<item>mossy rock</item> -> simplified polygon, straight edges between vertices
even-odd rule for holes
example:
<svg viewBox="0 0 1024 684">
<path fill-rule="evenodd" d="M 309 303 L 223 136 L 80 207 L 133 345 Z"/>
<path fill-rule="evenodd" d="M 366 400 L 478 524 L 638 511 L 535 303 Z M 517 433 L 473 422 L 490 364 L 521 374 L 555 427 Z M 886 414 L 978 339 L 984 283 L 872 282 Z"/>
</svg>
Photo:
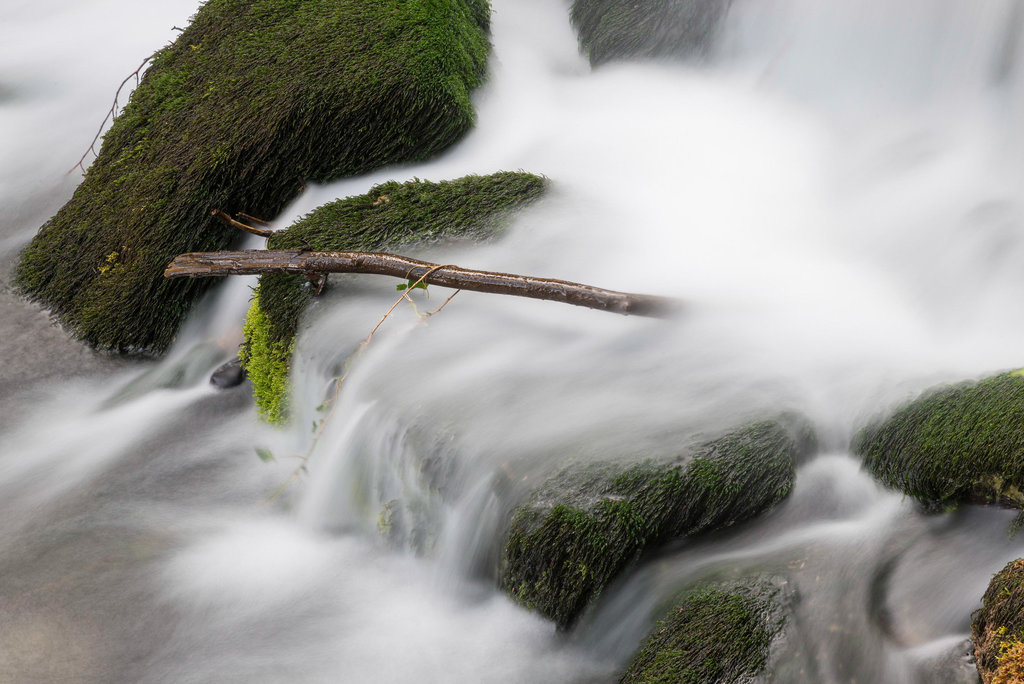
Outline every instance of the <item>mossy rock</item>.
<svg viewBox="0 0 1024 684">
<path fill-rule="evenodd" d="M 52 308 L 68 330 L 96 347 L 122 352 L 159 353 L 168 347 L 192 301 L 211 284 L 207 279 L 164 280 L 163 269 L 180 252 L 227 249 L 239 236 L 210 217 L 212 208 L 273 218 L 309 182 L 322 183 L 394 163 L 424 160 L 457 141 L 475 121 L 469 94 L 484 79 L 488 52 L 489 4 L 484 0 L 208 0 L 174 43 L 157 52 L 129 103 L 104 138 L 101 151 L 70 201 L 42 227 L 23 255 L 14 279 L 22 292 Z"/>
<path fill-rule="evenodd" d="M 577 30 L 581 48 L 594 66 L 616 59 L 634 58 L 691 57 L 707 54 L 731 5 L 730 0 L 598 0 L 575 0 L 571 9 L 571 20 Z"/>
<path fill-rule="evenodd" d="M 497 236 L 508 223 L 513 212 L 540 198 L 547 186 L 546 178 L 525 172 L 500 172 L 484 176 L 471 175 L 455 180 L 436 182 L 417 180 L 401 183 L 392 181 L 374 187 L 366 194 L 350 197 L 321 206 L 288 228 L 269 237 L 267 245 L 269 249 L 304 249 L 320 251 L 395 251 L 453 240 L 483 241 Z M 272 423 L 283 423 L 288 417 L 288 374 L 300 317 L 314 296 L 304 276 L 274 274 L 261 277 L 245 326 L 245 341 L 240 357 L 253 384 L 256 401 L 262 416 Z"/>
<path fill-rule="evenodd" d="M 767 581 L 717 586 L 705 586 L 686 593 L 657 625 L 620 680 L 620 684 L 704 684 L 746 681 L 763 673 L 768 664 L 771 646 L 783 629 L 784 615 L 779 588 Z"/>
<path fill-rule="evenodd" d="M 726 527 L 760 515 L 787 497 L 794 483 L 796 460 L 812 446 L 806 427 L 790 422 L 764 420 L 700 445 L 672 462 L 645 461 L 634 465 L 606 464 L 567 469 L 544 484 L 527 503 L 515 510 L 505 546 L 500 582 L 507 593 L 521 603 L 554 621 L 560 629 L 569 629 L 584 610 L 616 576 L 637 559 L 642 551 L 670 540 Z"/>
<path fill-rule="evenodd" d="M 976 664 L 984 684 L 1009 684 L 1024 681 L 1024 559 L 1018 559 L 1010 563 L 993 577 L 984 595 L 982 608 L 975 613 L 972 628 Z"/>
<path fill-rule="evenodd" d="M 1024 379 L 1015 373 L 1005 373 L 976 382 L 943 387 L 931 391 L 899 410 L 888 420 L 862 431 L 856 441 L 855 450 L 863 455 L 865 467 L 885 484 L 901 491 L 930 506 L 941 508 L 967 503 L 995 504 L 1020 508 L 1024 507 Z"/>
</svg>

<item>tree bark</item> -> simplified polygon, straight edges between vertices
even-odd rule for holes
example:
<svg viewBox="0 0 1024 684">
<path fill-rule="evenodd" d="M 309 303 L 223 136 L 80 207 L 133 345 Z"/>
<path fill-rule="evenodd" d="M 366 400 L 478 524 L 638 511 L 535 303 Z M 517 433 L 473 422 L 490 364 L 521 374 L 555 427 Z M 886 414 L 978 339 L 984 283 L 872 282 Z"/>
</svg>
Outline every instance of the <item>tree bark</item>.
<svg viewBox="0 0 1024 684">
<path fill-rule="evenodd" d="M 467 269 L 452 265 L 439 265 L 398 255 L 367 252 L 314 252 L 302 250 L 243 250 L 237 251 L 190 253 L 177 256 L 164 272 L 165 278 L 286 273 L 316 274 L 333 273 L 356 273 L 385 275 L 413 281 L 423 278 L 424 283 L 450 288 L 555 301 L 615 313 L 654 317 L 666 317 L 680 308 L 681 301 L 666 297 L 618 292 L 567 281 Z"/>
</svg>

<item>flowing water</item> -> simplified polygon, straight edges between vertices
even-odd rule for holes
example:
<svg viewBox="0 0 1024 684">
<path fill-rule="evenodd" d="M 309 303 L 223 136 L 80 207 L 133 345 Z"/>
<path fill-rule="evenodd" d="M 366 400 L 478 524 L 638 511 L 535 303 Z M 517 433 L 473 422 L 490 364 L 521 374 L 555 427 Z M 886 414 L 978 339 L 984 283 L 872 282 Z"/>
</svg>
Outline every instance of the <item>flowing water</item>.
<svg viewBox="0 0 1024 684">
<path fill-rule="evenodd" d="M 0 681 L 30 682 L 614 682 L 668 597 L 699 578 L 770 574 L 788 581 L 791 613 L 786 637 L 772 655 L 776 682 L 972 682 L 968 624 L 992 573 L 1024 552 L 1024 540 L 1008 538 L 1009 511 L 974 508 L 932 517 L 862 473 L 848 446 L 857 429 L 929 385 L 1022 365 L 1024 285 L 1021 189 L 1022 5 L 1014 0 L 833 0 L 735 0 L 713 55 L 706 63 L 611 64 L 593 71 L 578 53 L 564 3 L 553 0 L 495 0 L 492 77 L 476 97 L 480 124 L 464 142 L 430 164 L 390 169 L 305 192 L 275 224 L 279 229 L 319 204 L 392 178 L 442 179 L 517 167 L 549 176 L 552 194 L 517 217 L 506 239 L 489 246 L 428 253 L 445 263 L 577 280 L 615 289 L 678 296 L 687 306 L 675 321 L 624 318 L 555 304 L 463 293 L 424 325 L 407 306 L 388 320 L 350 371 L 320 439 L 311 432 L 346 360 L 395 299 L 393 284 L 351 276 L 316 302 L 302 330 L 295 369 L 296 427 L 281 432 L 260 424 L 245 389 L 215 391 L 207 377 L 237 346 L 251 280 L 226 281 L 198 307 L 165 360 L 124 361 L 91 354 L 48 323 L 46 314 L 5 291 L 0 296 Z M 665 550 L 616 583 L 568 637 L 495 590 L 494 569 L 508 510 L 528 488 L 567 460 L 672 451 L 686 441 L 780 409 L 804 413 L 821 435 L 822 451 L 799 467 L 794 494 L 772 513 L 730 532 Z M 72 192 L 78 175 L 63 176 L 85 150 L 120 80 L 194 12 L 194 0 L 139 5 L 125 0 L 8 1 L 0 11 L 0 252 L 5 280 L 21 246 Z M 448 294 L 432 290 L 421 310 L 438 306 Z M 257 446 L 277 455 L 270 464 L 256 458 Z"/>
</svg>

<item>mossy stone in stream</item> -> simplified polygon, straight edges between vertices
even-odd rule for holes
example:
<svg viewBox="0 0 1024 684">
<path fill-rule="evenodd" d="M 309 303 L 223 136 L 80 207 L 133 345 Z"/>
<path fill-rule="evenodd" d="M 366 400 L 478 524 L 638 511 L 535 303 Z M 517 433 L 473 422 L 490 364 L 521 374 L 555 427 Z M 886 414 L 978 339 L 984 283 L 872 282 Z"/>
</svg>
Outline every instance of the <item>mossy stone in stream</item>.
<svg viewBox="0 0 1024 684">
<path fill-rule="evenodd" d="M 932 506 L 945 507 L 966 503 L 988 503 L 1024 508 L 1024 378 L 1017 373 L 1005 373 L 976 382 L 943 387 L 931 391 L 900 409 L 888 420 L 864 430 L 858 435 L 854 450 L 863 455 L 865 467 L 884 483 Z"/>
<path fill-rule="evenodd" d="M 982 608 L 975 613 L 972 628 L 972 636 L 977 667 L 984 684 L 1009 684 L 1024 681 L 1024 559 L 1018 559 L 1010 563 L 993 577 L 984 595 Z"/>
<path fill-rule="evenodd" d="M 70 201 L 42 227 L 23 255 L 14 279 L 23 293 L 51 307 L 67 329 L 93 345 L 107 350 L 158 353 L 169 345 L 190 304 L 211 282 L 207 279 L 164 280 L 163 270 L 177 253 L 224 249 L 240 236 L 209 217 L 212 208 L 273 218 L 308 182 L 325 182 L 395 163 L 426 159 L 458 140 L 474 123 L 470 92 L 484 79 L 488 50 L 489 4 L 482 0 L 208 0 L 174 43 L 157 52 L 129 103 L 104 138 L 102 149 Z"/>
<path fill-rule="evenodd" d="M 555 621 L 561 630 L 571 627 L 583 611 L 609 583 L 645 550 L 670 540 L 714 530 L 755 517 L 785 499 L 794 484 L 796 459 L 811 446 L 805 426 L 764 420 L 700 445 L 672 463 L 645 461 L 634 465 L 604 464 L 567 469 L 544 484 L 529 501 L 514 511 L 502 561 L 501 583 L 507 593 L 521 603 Z"/>
<path fill-rule="evenodd" d="M 436 182 L 417 180 L 401 183 L 393 181 L 376 186 L 365 194 L 346 198 L 321 206 L 288 228 L 271 236 L 266 245 L 271 249 L 304 249 L 320 251 L 392 251 L 454 239 L 480 241 L 497 236 L 510 219 L 512 212 L 538 199 L 547 188 L 546 178 L 525 172 L 499 172 L 484 176 L 471 175 L 455 180 Z M 304 276 L 273 274 L 261 276 L 245 327 L 245 341 L 240 356 L 253 384 L 256 401 L 262 416 L 272 423 L 282 423 L 288 416 L 288 373 L 300 318 L 313 296 Z"/>
<path fill-rule="evenodd" d="M 779 588 L 768 582 L 748 582 L 722 586 L 706 586 L 685 593 L 652 632 L 620 681 L 621 684 L 686 684 L 727 683 L 746 681 L 764 671 L 767 666 L 771 645 L 783 628 L 784 616 L 779 599 Z"/>
<path fill-rule="evenodd" d="M 571 9 L 571 20 L 577 30 L 581 48 L 594 66 L 616 59 L 674 57 L 687 57 L 701 55 L 708 51 L 731 4 L 731 0 L 584 0 L 575 0 Z"/>
</svg>

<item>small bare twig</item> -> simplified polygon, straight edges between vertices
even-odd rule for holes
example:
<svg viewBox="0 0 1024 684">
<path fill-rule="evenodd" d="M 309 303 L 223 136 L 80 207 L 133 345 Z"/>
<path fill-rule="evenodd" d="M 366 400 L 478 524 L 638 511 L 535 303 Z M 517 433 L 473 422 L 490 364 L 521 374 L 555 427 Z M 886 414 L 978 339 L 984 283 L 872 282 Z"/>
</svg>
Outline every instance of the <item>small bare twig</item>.
<svg viewBox="0 0 1024 684">
<path fill-rule="evenodd" d="M 456 290 L 438 307 L 432 311 L 427 313 L 422 316 L 424 319 L 432 316 L 436 314 L 442 310 L 453 298 L 461 292 L 461 290 Z"/>
<path fill-rule="evenodd" d="M 274 231 L 264 228 L 251 226 L 236 220 L 226 213 L 219 209 L 213 209 L 209 214 L 226 225 L 264 238 L 268 238 L 273 235 Z"/>
<path fill-rule="evenodd" d="M 116 91 L 112 104 L 90 144 L 89 148 L 85 151 L 76 164 L 68 170 L 67 175 L 69 175 L 77 169 L 81 169 L 83 175 L 86 171 L 85 160 L 91 151 L 94 157 L 99 157 L 94 147 L 99 140 L 108 121 L 112 121 L 116 118 L 119 107 L 119 99 L 121 92 L 126 84 L 134 77 L 137 86 L 140 82 L 142 69 L 152 60 L 155 54 L 146 57 L 138 67 L 122 81 Z"/>
<path fill-rule="evenodd" d="M 260 226 L 267 227 L 271 226 L 270 222 L 243 212 L 238 212 L 237 215 L 240 218 Z"/>
</svg>

